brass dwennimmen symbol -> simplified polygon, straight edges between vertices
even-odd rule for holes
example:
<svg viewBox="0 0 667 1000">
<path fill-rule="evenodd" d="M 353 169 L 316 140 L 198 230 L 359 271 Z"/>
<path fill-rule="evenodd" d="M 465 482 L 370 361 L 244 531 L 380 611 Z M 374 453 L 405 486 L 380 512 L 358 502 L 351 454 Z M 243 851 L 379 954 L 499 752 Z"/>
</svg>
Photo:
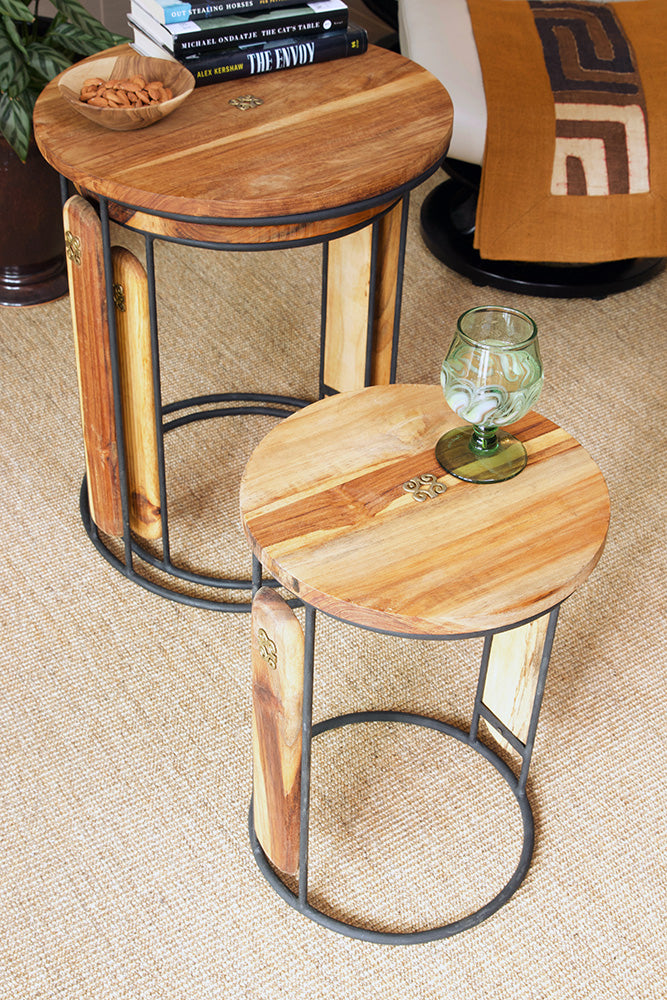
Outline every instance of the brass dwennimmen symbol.
<svg viewBox="0 0 667 1000">
<path fill-rule="evenodd" d="M 245 95 L 229 100 L 229 104 L 234 106 L 241 110 L 247 110 L 255 108 L 263 104 L 263 100 L 252 95 Z"/>
<path fill-rule="evenodd" d="M 113 283 L 113 296 L 114 304 L 117 310 L 124 312 L 126 311 L 126 303 L 123 285 L 118 283 Z"/>
<path fill-rule="evenodd" d="M 407 492 L 411 494 L 416 501 L 421 502 L 434 497 L 446 491 L 446 486 L 438 481 L 434 475 L 426 473 L 414 478 L 403 484 L 403 489 Z"/>
<path fill-rule="evenodd" d="M 71 231 L 67 230 L 65 234 L 66 253 L 67 257 L 77 265 L 81 265 L 81 242 L 79 237 L 74 235 Z"/>
<path fill-rule="evenodd" d="M 260 656 L 266 661 L 270 668 L 277 669 L 277 648 L 275 642 L 271 639 L 263 628 L 259 628 L 257 635 L 258 639 Z"/>
</svg>

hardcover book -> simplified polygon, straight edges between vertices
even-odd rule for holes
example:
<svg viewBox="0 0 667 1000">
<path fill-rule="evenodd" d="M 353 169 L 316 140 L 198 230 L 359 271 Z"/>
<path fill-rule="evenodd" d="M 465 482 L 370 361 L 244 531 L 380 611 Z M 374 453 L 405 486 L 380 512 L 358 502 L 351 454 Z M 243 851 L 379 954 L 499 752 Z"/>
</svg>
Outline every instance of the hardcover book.
<svg viewBox="0 0 667 1000">
<path fill-rule="evenodd" d="M 347 29 L 310 36 L 295 36 L 283 40 L 252 44 L 234 49 L 213 50 L 179 60 L 195 77 L 196 87 L 231 79 L 244 77 L 362 54 L 368 47 L 367 32 L 362 28 L 350 24 Z M 135 27 L 132 47 L 142 55 L 160 58 L 171 57 L 168 53 Z"/>
<path fill-rule="evenodd" d="M 147 14 L 136 0 L 131 0 L 131 9 L 127 19 L 131 26 L 138 29 L 171 52 L 179 59 L 206 49 L 236 48 L 240 45 L 281 39 L 297 34 L 301 35 L 346 29 L 348 22 L 348 7 L 342 0 L 319 0 L 298 6 L 266 11 L 256 15 L 241 15 L 163 25 Z"/>
<path fill-rule="evenodd" d="M 174 0 L 141 0 L 141 4 L 148 14 L 161 24 L 165 25 L 190 21 L 203 20 L 216 17 L 248 13 L 256 13 L 290 5 L 294 6 L 294 0 L 212 0 L 208 3 L 179 3 Z"/>
</svg>

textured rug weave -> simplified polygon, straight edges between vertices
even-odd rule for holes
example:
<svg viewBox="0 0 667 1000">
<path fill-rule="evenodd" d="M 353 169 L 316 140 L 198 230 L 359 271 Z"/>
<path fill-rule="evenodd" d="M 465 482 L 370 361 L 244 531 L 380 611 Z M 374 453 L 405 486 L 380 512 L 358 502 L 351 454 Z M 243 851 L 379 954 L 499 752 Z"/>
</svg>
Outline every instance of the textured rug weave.
<svg viewBox="0 0 667 1000">
<path fill-rule="evenodd" d="M 562 262 L 594 262 L 666 255 L 667 251 L 667 117 L 664 100 L 667 72 L 664 48 L 667 37 L 667 6 L 659 0 L 467 0 L 483 75 L 488 118 L 485 150 L 474 243 L 483 258 Z"/>
<path fill-rule="evenodd" d="M 77 508 L 83 460 L 69 302 L 0 311 L 0 525 L 2 533 L 0 691 L 0 997 L 4 1000 L 320 1000 L 450 1000 L 663 1000 L 666 977 L 665 748 L 665 493 L 659 432 L 666 399 L 667 275 L 607 301 L 531 299 L 474 287 L 426 253 L 416 227 L 422 191 L 412 198 L 398 380 L 435 383 L 457 318 L 467 308 L 487 302 L 514 305 L 532 315 L 539 326 L 546 379 L 538 409 L 573 433 L 597 460 L 610 484 L 612 523 L 607 549 L 591 578 L 562 608 L 529 781 L 536 822 L 536 850 L 528 878 L 509 903 L 481 926 L 440 943 L 393 948 L 343 938 L 299 916 L 273 893 L 254 864 L 248 841 L 247 812 L 251 788 L 249 619 L 176 605 L 129 583 L 99 557 L 83 531 Z M 381 929 L 417 929 L 455 918 L 495 893 L 517 861 L 519 822 L 511 796 L 485 762 L 431 732 L 372 724 L 321 736 L 314 746 L 312 861 L 313 896 L 323 909 Z M 319 377 L 319 249 L 230 254 L 159 245 L 157 255 L 165 401 L 205 392 L 258 389 L 312 397 Z M 319 620 L 314 694 L 316 720 L 346 711 L 391 708 L 430 714 L 456 725 L 468 724 L 481 644 L 410 642 Z M 207 570 L 246 573 L 249 558 L 238 520 L 237 485 L 247 454 L 272 424 L 269 418 L 229 418 L 175 430 L 168 445 L 178 550 Z M 116 238 L 140 254 L 139 244 L 117 232 Z"/>
</svg>

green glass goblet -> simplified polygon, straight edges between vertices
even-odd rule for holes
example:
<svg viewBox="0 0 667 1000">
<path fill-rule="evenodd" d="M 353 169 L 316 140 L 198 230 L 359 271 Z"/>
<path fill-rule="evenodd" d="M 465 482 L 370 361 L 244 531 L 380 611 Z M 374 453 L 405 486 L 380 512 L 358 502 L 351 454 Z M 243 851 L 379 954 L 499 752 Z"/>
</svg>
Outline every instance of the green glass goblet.
<svg viewBox="0 0 667 1000">
<path fill-rule="evenodd" d="M 477 483 L 498 483 L 521 473 L 527 462 L 526 450 L 519 440 L 500 428 L 515 421 L 528 412 L 539 396 L 543 380 L 536 325 L 530 317 L 515 309 L 498 306 L 483 306 L 468 310 L 457 321 L 457 330 L 442 366 L 441 380 L 446 402 L 457 415 L 472 425 L 454 429 L 441 437 L 436 446 L 436 460 L 448 472 L 460 479 Z"/>
</svg>

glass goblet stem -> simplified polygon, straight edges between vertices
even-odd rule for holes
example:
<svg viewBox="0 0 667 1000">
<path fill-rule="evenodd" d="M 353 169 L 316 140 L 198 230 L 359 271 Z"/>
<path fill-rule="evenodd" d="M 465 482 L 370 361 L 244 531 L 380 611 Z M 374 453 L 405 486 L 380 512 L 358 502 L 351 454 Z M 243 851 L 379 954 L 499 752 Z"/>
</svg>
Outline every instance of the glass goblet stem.
<svg viewBox="0 0 667 1000">
<path fill-rule="evenodd" d="M 469 446 L 470 450 L 475 453 L 481 455 L 489 455 L 493 454 L 498 450 L 499 444 L 495 426 L 485 426 L 473 425 Z"/>
</svg>

